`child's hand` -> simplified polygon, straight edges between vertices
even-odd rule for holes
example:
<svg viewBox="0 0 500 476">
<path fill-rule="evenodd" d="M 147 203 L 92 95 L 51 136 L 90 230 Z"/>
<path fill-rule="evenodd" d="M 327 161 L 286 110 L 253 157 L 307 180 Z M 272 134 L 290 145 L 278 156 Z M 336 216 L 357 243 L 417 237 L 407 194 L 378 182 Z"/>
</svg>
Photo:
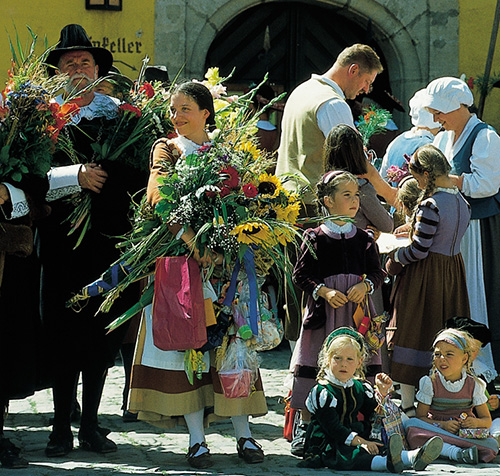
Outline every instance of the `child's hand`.
<svg viewBox="0 0 500 476">
<path fill-rule="evenodd" d="M 440 422 L 440 427 L 445 430 L 449 432 L 454 434 L 458 434 L 458 432 L 461 427 L 461 422 L 460 422 L 456 420 L 450 420 L 448 421 L 444 421 Z"/>
<path fill-rule="evenodd" d="M 461 424 L 461 428 L 479 428 L 483 427 L 483 424 L 481 420 L 477 418 L 470 416 L 460 422 Z"/>
<path fill-rule="evenodd" d="M 395 229 L 393 233 L 396 237 L 408 237 L 411 226 L 410 224 L 403 224 Z"/>
<path fill-rule="evenodd" d="M 356 303 L 359 304 L 363 302 L 365 298 L 368 289 L 367 286 L 364 281 L 363 281 L 348 289 L 347 294 L 347 296 L 348 300 Z"/>
<path fill-rule="evenodd" d="M 487 403 L 491 411 L 497 410 L 499 408 L 500 404 L 499 396 L 497 395 L 491 395 L 488 400 Z"/>
<path fill-rule="evenodd" d="M 372 455 L 376 455 L 379 454 L 379 447 L 384 445 L 383 444 L 372 441 L 361 439 L 362 440 L 361 447 L 365 449 L 368 453 Z"/>
<path fill-rule="evenodd" d="M 378 390 L 382 396 L 386 396 L 389 392 L 393 384 L 392 380 L 387 374 L 383 373 L 378 373 L 375 377 L 375 384 Z"/>
<path fill-rule="evenodd" d="M 336 309 L 344 305 L 348 302 L 348 298 L 344 294 L 337 290 L 333 289 L 328 289 L 324 295 L 324 296 L 319 295 L 324 298 L 330 306 Z M 324 288 L 320 288 L 320 293 Z"/>
</svg>

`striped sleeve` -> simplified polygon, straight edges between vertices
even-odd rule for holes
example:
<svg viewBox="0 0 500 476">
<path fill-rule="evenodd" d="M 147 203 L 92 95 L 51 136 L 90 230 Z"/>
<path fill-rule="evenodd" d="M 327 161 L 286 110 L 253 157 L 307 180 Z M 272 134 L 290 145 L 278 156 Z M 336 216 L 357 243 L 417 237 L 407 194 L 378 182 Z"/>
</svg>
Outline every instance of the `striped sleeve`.
<svg viewBox="0 0 500 476">
<path fill-rule="evenodd" d="M 439 225 L 439 210 L 435 203 L 431 200 L 426 200 L 419 205 L 417 212 L 415 227 L 412 242 L 406 247 L 401 248 L 397 250 L 397 261 L 404 265 L 424 259 L 428 256 L 429 250 L 432 245 L 435 234 Z"/>
</svg>

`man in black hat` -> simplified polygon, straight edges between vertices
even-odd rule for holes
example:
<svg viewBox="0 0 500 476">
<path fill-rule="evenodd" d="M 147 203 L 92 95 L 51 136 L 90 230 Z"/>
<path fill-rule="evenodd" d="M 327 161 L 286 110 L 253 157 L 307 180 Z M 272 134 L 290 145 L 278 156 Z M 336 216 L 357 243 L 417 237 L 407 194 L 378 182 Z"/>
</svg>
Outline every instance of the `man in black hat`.
<svg viewBox="0 0 500 476">
<path fill-rule="evenodd" d="M 51 363 L 54 377 L 53 391 L 55 412 L 53 429 L 46 450 L 47 456 L 62 456 L 70 452 L 73 446 L 70 418 L 75 386 L 81 372 L 83 385 L 81 422 L 78 436 L 80 448 L 100 453 L 116 451 L 116 444 L 106 436 L 109 432 L 99 427 L 97 415 L 108 367 L 112 366 L 126 327 L 106 336 L 105 326 L 133 303 L 136 296 L 120 298 L 108 315 L 96 315 L 100 303 L 91 301 L 79 313 L 65 307 L 65 303 L 77 291 L 100 275 L 119 255 L 112 237 L 121 236 L 131 228 L 128 218 L 130 196 L 146 185 L 147 171 L 143 174 L 118 161 L 95 161 L 95 152 L 112 131 L 118 115 L 119 100 L 93 91 L 93 82 L 108 73 L 113 61 L 111 53 L 105 49 L 93 47 L 84 29 L 79 25 L 67 25 L 61 32 L 60 42 L 46 60 L 49 74 L 68 74 L 68 80 L 64 93 L 56 98 L 57 103 L 72 102 L 79 106 L 79 110 L 72 118 L 72 122 L 60 132 L 72 145 L 54 155 L 55 166 L 49 173 L 50 189 L 47 198 L 51 203 L 52 214 L 39 228 L 39 251 L 42 264 L 41 306 L 42 316 L 49 329 L 50 343 L 53 359 Z M 73 198 L 81 196 L 82 189 L 86 189 L 91 203 L 91 212 L 89 226 L 82 242 L 75 246 L 80 230 L 69 236 L 71 226 L 67 220 L 75 205 L 63 197 L 71 193 Z"/>
</svg>

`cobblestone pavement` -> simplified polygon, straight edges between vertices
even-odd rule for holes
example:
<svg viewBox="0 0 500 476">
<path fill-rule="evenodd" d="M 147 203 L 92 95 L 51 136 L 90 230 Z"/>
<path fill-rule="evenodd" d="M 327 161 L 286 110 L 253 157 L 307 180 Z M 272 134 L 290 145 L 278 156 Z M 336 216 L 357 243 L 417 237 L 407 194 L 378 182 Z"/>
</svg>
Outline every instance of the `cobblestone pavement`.
<svg viewBox="0 0 500 476">
<path fill-rule="evenodd" d="M 280 400 L 286 392 L 283 384 L 290 355 L 291 353 L 283 345 L 279 349 L 262 353 L 262 373 L 269 409 L 267 416 L 252 419 L 251 424 L 253 435 L 262 445 L 266 455 L 265 463 L 248 466 L 237 457 L 231 422 L 214 423 L 207 431 L 207 439 L 215 464 L 210 470 L 194 471 L 187 464 L 185 457 L 188 445 L 188 438 L 184 429 L 166 432 L 142 422 L 123 423 L 121 417 L 121 404 L 123 384 L 123 369 L 119 364 L 111 370 L 107 381 L 101 406 L 100 425 L 111 429 L 111 438 L 118 444 L 118 452 L 106 455 L 100 455 L 76 449 L 64 458 L 46 458 L 44 452 L 50 430 L 49 419 L 52 415 L 52 399 L 50 390 L 38 392 L 33 396 L 24 400 L 11 402 L 10 414 L 7 420 L 7 436 L 23 448 L 23 456 L 30 461 L 29 468 L 20 470 L 0 469 L 0 476 L 98 476 L 140 474 L 171 475 L 284 475 L 288 476 L 333 474 L 330 470 L 311 470 L 297 468 L 298 459 L 290 455 L 289 443 L 282 438 L 283 406 Z M 500 475 L 500 457 L 497 457 L 496 464 L 481 464 L 475 467 L 453 464 L 442 459 L 428 467 L 425 474 L 435 476 L 455 475 L 484 476 Z M 361 472 L 341 472 L 346 475 L 359 475 Z M 78 429 L 74 426 L 74 434 L 76 438 Z M 79 443 L 75 437 L 75 448 Z"/>
</svg>

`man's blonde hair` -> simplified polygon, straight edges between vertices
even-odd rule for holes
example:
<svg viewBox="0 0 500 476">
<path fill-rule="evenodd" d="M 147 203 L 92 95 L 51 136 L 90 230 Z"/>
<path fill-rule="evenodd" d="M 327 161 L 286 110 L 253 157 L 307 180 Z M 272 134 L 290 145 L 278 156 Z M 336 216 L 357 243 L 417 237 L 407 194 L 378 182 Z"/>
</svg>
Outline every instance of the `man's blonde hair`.
<svg viewBox="0 0 500 476">
<path fill-rule="evenodd" d="M 353 64 L 357 64 L 363 72 L 375 72 L 380 73 L 384 70 L 379 57 L 377 54 L 370 46 L 362 44 L 355 44 L 344 49 L 338 56 L 336 61 L 342 68 Z"/>
</svg>

